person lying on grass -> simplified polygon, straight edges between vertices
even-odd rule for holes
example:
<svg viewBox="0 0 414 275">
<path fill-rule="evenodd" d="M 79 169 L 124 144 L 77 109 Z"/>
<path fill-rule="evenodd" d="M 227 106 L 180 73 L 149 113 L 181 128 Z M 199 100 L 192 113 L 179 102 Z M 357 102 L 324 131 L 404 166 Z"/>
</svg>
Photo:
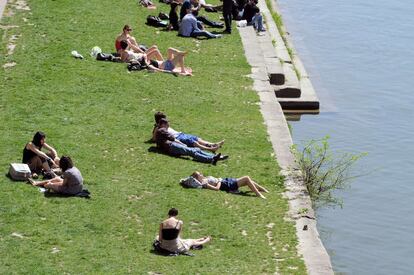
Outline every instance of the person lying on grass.
<svg viewBox="0 0 414 275">
<path fill-rule="evenodd" d="M 61 177 L 56 177 L 50 180 L 40 181 L 35 181 L 31 178 L 28 179 L 30 183 L 34 186 L 43 187 L 47 189 L 51 190 L 56 193 L 68 195 L 74 195 L 80 193 L 83 189 L 83 179 L 81 174 L 79 170 L 74 166 L 72 161 L 69 156 L 62 156 L 60 160 L 60 165 L 63 173 Z"/>
<path fill-rule="evenodd" d="M 177 219 L 178 210 L 174 208 L 171 208 L 168 213 L 168 218 L 161 223 L 159 227 L 159 233 L 157 237 L 158 241 L 160 241 L 160 246 L 165 250 L 169 251 L 173 253 L 179 253 L 188 252 L 192 248 L 205 244 L 211 241 L 211 237 L 209 236 L 197 239 L 182 239 L 180 235 L 182 230 L 183 221 Z"/>
<path fill-rule="evenodd" d="M 203 188 L 209 189 L 217 191 L 219 190 L 229 192 L 236 192 L 239 188 L 243 186 L 248 186 L 259 198 L 266 199 L 261 193 L 262 192 L 269 193 L 266 189 L 255 182 L 248 176 L 244 176 L 240 178 L 217 178 L 210 176 L 204 176 L 201 172 L 195 171 L 191 176 L 200 182 Z"/>
<path fill-rule="evenodd" d="M 178 74 L 187 76 L 191 76 L 192 72 L 191 68 L 185 67 L 184 64 L 184 57 L 188 52 L 183 52 L 173 48 L 169 48 L 167 51 L 167 58 L 165 61 L 158 49 L 154 50 L 152 54 L 155 58 L 155 59 L 150 60 L 148 55 L 143 53 L 137 53 L 127 50 L 128 45 L 126 41 L 122 40 L 121 43 L 121 61 L 126 62 L 135 62 L 137 61 L 142 64 L 143 63 L 146 65 L 147 69 L 157 72 L 171 73 L 176 75 Z M 175 67 L 179 64 L 179 69 Z"/>
<path fill-rule="evenodd" d="M 35 134 L 31 142 L 26 144 L 23 150 L 23 155 L 22 162 L 28 165 L 32 173 L 32 178 L 37 178 L 38 175 L 43 172 L 48 174 L 52 177 L 56 176 L 54 175 L 52 168 L 59 168 L 59 160 L 57 152 L 53 147 L 49 145 L 45 142 L 46 136 L 43 132 L 39 131 L 35 133 Z M 43 148 L 49 151 L 46 153 L 42 151 Z"/>
<path fill-rule="evenodd" d="M 155 133 L 155 141 L 160 149 L 167 154 L 174 156 L 190 156 L 194 158 L 194 160 L 205 163 L 210 163 L 214 165 L 220 160 L 224 160 L 228 158 L 228 156 L 222 156 L 221 153 L 215 155 L 211 153 L 202 151 L 200 148 L 194 147 L 189 147 L 175 138 L 172 134 L 168 132 L 168 123 L 161 120 Z"/>
<path fill-rule="evenodd" d="M 186 76 L 192 76 L 192 69 L 189 67 L 185 67 L 184 62 L 184 58 L 188 52 L 184 52 L 170 47 L 167 51 L 167 57 L 164 61 L 164 58 L 158 59 L 151 59 L 148 65 L 149 69 L 162 72 L 178 74 Z M 162 57 L 161 53 L 158 51 L 159 55 Z M 180 68 L 176 68 L 177 65 Z"/>
<path fill-rule="evenodd" d="M 132 32 L 132 27 L 131 29 L 130 25 L 125 25 L 123 28 L 122 32 L 116 37 L 115 44 L 115 48 L 118 54 L 121 54 L 121 49 L 122 51 L 121 45 L 121 41 L 126 41 L 128 44 L 127 50 L 130 50 L 137 53 L 145 53 L 151 57 L 152 51 L 159 48 L 155 45 L 154 45 L 147 50 L 145 51 L 142 50 L 134 37 L 129 34 Z"/>
<path fill-rule="evenodd" d="M 163 123 L 167 123 L 167 129 L 169 133 L 175 137 L 175 138 L 189 147 L 197 147 L 204 150 L 215 152 L 224 144 L 224 140 L 216 143 L 209 142 L 202 139 L 194 135 L 188 134 L 181 132 L 176 131 L 172 128 L 171 128 L 168 120 L 165 114 L 161 112 L 154 113 L 155 123 L 152 134 L 153 134 L 152 140 L 155 141 L 155 133 L 158 128 L 158 124 L 162 121 Z"/>
</svg>

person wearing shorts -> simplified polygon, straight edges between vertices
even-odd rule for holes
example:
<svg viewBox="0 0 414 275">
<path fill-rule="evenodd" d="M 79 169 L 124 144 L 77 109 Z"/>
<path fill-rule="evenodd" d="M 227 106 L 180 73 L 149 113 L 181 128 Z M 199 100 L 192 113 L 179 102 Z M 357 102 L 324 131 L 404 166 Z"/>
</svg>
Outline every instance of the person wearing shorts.
<svg viewBox="0 0 414 275">
<path fill-rule="evenodd" d="M 180 51 L 174 48 L 169 47 L 167 51 L 167 58 L 164 60 L 151 60 L 149 65 L 150 69 L 157 71 L 173 73 L 178 73 L 182 75 L 192 75 L 192 71 L 191 68 L 186 68 L 184 64 L 184 58 L 187 54 L 187 52 Z M 178 65 L 179 69 L 175 70 L 174 70 Z"/>
<path fill-rule="evenodd" d="M 245 176 L 238 178 L 218 178 L 211 176 L 204 176 L 201 172 L 195 171 L 191 176 L 198 181 L 199 181 L 203 188 L 217 191 L 219 190 L 233 193 L 238 191 L 239 188 L 243 186 L 248 186 L 259 198 L 266 199 L 261 192 L 269 193 L 267 192 L 269 191 L 252 180 L 249 176 Z"/>
<path fill-rule="evenodd" d="M 165 114 L 161 112 L 156 112 L 154 115 L 155 123 L 153 131 L 153 136 L 152 140 L 155 141 L 155 133 L 158 128 L 162 119 L 162 123 L 167 125 L 168 132 L 178 140 L 186 145 L 190 147 L 197 147 L 203 150 L 211 151 L 212 152 L 216 152 L 224 144 L 224 140 L 216 143 L 206 141 L 197 136 L 181 132 L 176 131 L 172 128 L 171 128 L 168 120 Z"/>
</svg>

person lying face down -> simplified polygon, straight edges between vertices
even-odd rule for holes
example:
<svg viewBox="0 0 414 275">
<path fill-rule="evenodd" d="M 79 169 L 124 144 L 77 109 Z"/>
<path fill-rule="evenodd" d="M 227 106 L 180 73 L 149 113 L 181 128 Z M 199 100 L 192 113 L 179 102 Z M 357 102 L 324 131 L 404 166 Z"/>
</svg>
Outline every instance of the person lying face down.
<svg viewBox="0 0 414 275">
<path fill-rule="evenodd" d="M 248 176 L 244 176 L 240 178 L 217 178 L 210 176 L 204 176 L 201 172 L 195 171 L 191 176 L 193 177 L 201 183 L 202 187 L 208 189 L 217 191 L 219 190 L 229 192 L 236 192 L 239 188 L 243 186 L 248 186 L 259 198 L 266 199 L 262 192 L 268 193 L 268 190 L 261 186 L 255 182 Z"/>
<path fill-rule="evenodd" d="M 218 161 L 227 159 L 229 156 L 222 156 L 220 153 L 215 155 L 214 154 L 202 151 L 200 148 L 193 147 L 189 147 L 175 138 L 173 135 L 168 132 L 168 123 L 162 122 L 158 123 L 158 128 L 155 133 L 155 140 L 159 148 L 164 152 L 170 155 L 175 156 L 190 156 L 194 158 L 194 160 L 201 162 L 214 164 L 215 166 Z"/>
<path fill-rule="evenodd" d="M 152 134 L 153 134 L 152 140 L 155 141 L 155 133 L 158 128 L 158 124 L 162 121 L 163 123 L 167 123 L 167 131 L 172 135 L 178 140 L 183 143 L 189 147 L 197 147 L 203 150 L 211 151 L 212 152 L 216 152 L 224 144 L 224 140 L 216 143 L 209 142 L 202 139 L 197 136 L 181 132 L 176 131 L 172 128 L 171 128 L 168 120 L 165 114 L 161 112 L 154 113 L 155 123 Z"/>
</svg>

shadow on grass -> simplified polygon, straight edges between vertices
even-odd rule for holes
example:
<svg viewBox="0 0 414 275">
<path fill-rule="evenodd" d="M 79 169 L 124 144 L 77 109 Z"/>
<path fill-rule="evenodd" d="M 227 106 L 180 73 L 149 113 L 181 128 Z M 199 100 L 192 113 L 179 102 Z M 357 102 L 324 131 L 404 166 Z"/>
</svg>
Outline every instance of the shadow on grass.
<svg viewBox="0 0 414 275">
<path fill-rule="evenodd" d="M 77 194 L 73 195 L 69 195 L 56 193 L 48 191 L 45 191 L 44 193 L 44 197 L 49 198 L 62 198 L 75 197 L 88 199 L 92 198 L 89 196 L 91 195 L 89 191 L 86 189 L 83 190 L 83 191 Z"/>
<path fill-rule="evenodd" d="M 155 146 L 151 146 L 148 148 L 148 152 L 160 154 L 175 158 L 186 160 L 190 160 L 190 158 L 189 157 L 179 156 L 173 156 L 166 153 L 159 149 L 159 148 Z M 153 142 L 149 142 L 147 143 L 151 143 Z M 194 159 L 193 161 L 195 161 Z"/>
</svg>

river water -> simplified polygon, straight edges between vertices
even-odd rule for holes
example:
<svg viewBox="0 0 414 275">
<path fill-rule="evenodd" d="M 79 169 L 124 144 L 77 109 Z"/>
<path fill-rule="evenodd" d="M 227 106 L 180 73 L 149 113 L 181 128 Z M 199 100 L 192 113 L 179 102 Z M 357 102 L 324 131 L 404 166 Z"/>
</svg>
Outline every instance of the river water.
<svg viewBox="0 0 414 275">
<path fill-rule="evenodd" d="M 333 1 L 323 0 L 278 0 L 285 25 L 291 34 L 294 45 L 306 67 L 321 102 L 321 114 L 312 116 L 303 116 L 299 122 L 292 122 L 294 143 L 330 135 L 330 146 L 335 150 L 350 152 L 368 152 L 367 156 L 358 162 L 355 172 L 369 172 L 371 173 L 354 181 L 349 189 L 337 193 L 344 201 L 344 207 L 318 209 L 318 227 L 322 240 L 330 255 L 335 272 L 343 274 L 414 274 L 414 268 L 414 147 L 413 143 L 414 125 L 413 103 L 414 97 L 414 0 L 377 1 L 361 0 Z"/>
</svg>

